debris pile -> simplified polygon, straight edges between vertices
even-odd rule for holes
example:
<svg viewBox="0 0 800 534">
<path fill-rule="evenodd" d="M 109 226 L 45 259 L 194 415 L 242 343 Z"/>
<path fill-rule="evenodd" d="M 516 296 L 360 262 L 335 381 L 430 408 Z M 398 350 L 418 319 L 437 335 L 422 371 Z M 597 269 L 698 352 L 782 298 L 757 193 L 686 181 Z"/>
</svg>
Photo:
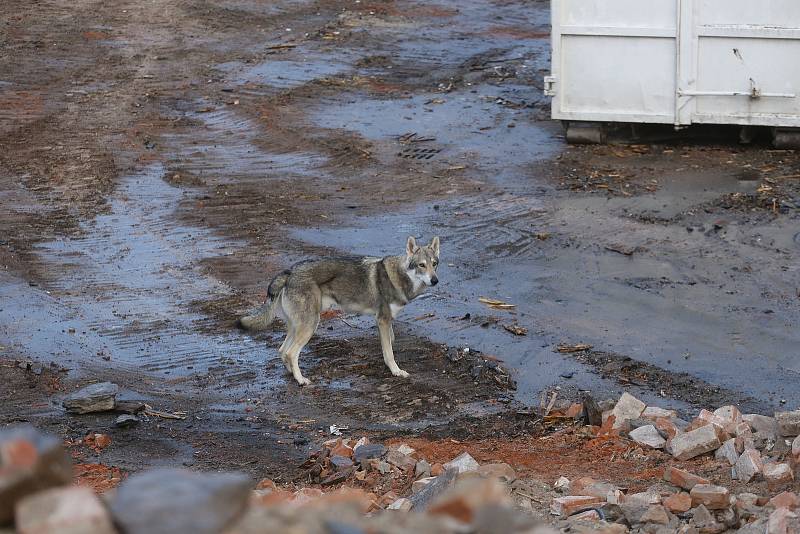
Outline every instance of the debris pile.
<svg viewBox="0 0 800 534">
<path fill-rule="evenodd" d="M 351 448 L 343 439 L 329 443 L 317 457 L 315 465 L 325 466 L 324 485 L 332 485 L 352 475 L 357 481 L 360 473 L 385 471 L 384 475 L 401 472 L 415 478 L 410 492 L 403 499 L 391 490 L 379 496 L 360 489 L 343 487 L 326 492 L 319 488 L 281 489 L 265 478 L 253 489 L 249 477 L 235 473 L 202 473 L 181 469 L 158 469 L 131 475 L 114 491 L 102 498 L 87 488 L 71 485 L 71 460 L 58 439 L 28 426 L 6 428 L 0 431 L 0 528 L 13 524 L 20 533 L 41 532 L 157 534 L 175 532 L 245 534 L 277 532 L 313 533 L 364 532 L 408 533 L 505 532 L 523 532 L 533 534 L 554 534 L 531 516 L 515 508 L 508 483 L 517 477 L 508 465 L 480 466 L 466 453 L 444 465 L 430 465 L 422 460 L 413 460 L 409 447 L 387 447 L 362 440 Z"/>
<path fill-rule="evenodd" d="M 675 411 L 649 406 L 625 392 L 612 409 L 602 412 L 602 425 L 590 428 L 595 436 L 626 436 L 638 445 L 644 454 L 664 454 L 667 465 L 663 472 L 663 483 L 656 483 L 644 492 L 628 493 L 611 484 L 586 477 L 571 481 L 563 477 L 556 481 L 554 489 L 564 494 L 553 499 L 550 510 L 569 524 L 573 531 L 634 532 L 689 532 L 706 533 L 735 532 L 779 534 L 800 533 L 800 499 L 796 477 L 800 461 L 800 410 L 778 412 L 772 417 L 754 414 L 743 414 L 734 406 L 724 406 L 712 412 L 704 409 L 691 421 L 682 420 Z M 712 452 L 717 466 L 717 480 L 708 480 L 676 465 Z M 745 485 L 758 481 L 762 490 L 765 482 L 769 494 L 751 493 Z M 736 490 L 726 487 L 725 481 Z"/>
</svg>

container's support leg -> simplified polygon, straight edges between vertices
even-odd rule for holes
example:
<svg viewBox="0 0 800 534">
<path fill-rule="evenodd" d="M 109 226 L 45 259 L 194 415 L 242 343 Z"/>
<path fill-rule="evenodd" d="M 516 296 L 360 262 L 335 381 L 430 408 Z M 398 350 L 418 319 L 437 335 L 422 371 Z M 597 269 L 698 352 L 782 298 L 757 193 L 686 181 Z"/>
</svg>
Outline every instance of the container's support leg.
<svg viewBox="0 0 800 534">
<path fill-rule="evenodd" d="M 800 149 L 800 129 L 796 128 L 773 128 L 773 146 L 778 149 Z"/>
<path fill-rule="evenodd" d="M 569 144 L 602 144 L 606 143 L 607 135 L 607 131 L 605 123 L 595 122 L 576 122 L 570 121 L 564 123 L 566 139 Z"/>
</svg>

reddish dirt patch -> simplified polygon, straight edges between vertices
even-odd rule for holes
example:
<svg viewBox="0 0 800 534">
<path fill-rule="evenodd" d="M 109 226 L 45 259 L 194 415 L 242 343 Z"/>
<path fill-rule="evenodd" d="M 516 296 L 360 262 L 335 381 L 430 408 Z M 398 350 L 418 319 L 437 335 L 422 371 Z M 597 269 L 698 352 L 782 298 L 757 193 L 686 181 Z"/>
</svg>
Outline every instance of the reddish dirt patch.
<svg viewBox="0 0 800 534">
<path fill-rule="evenodd" d="M 89 487 L 98 494 L 104 493 L 114 488 L 126 477 L 119 468 L 107 466 L 102 464 L 86 464 L 76 464 L 74 467 L 74 481 L 75 485 Z"/>
<path fill-rule="evenodd" d="M 549 484 L 561 476 L 572 478 L 588 476 L 614 483 L 631 491 L 642 491 L 663 477 L 664 465 L 675 463 L 669 455 L 656 451 L 643 451 L 634 443 L 624 438 L 616 437 L 597 438 L 590 435 L 587 429 L 567 429 L 542 437 L 527 436 L 514 439 L 489 439 L 470 441 L 460 441 L 449 439 L 431 441 L 415 438 L 391 440 L 391 443 L 405 443 L 417 450 L 417 456 L 431 463 L 445 463 L 465 451 L 472 455 L 479 463 L 505 462 L 515 468 L 521 477 L 536 479 Z M 697 461 L 681 464 L 694 472 L 702 472 L 702 468 Z"/>
</svg>

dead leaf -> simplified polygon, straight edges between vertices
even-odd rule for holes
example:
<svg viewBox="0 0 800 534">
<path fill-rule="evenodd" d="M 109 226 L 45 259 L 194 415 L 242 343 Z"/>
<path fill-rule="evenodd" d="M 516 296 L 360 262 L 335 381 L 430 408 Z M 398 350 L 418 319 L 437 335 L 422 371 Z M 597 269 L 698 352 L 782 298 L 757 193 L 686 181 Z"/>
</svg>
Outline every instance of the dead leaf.
<svg viewBox="0 0 800 534">
<path fill-rule="evenodd" d="M 557 346 L 557 351 L 561 353 L 572 353 L 584 351 L 593 349 L 593 345 L 582 343 L 570 345 L 568 344 L 561 344 Z"/>
<path fill-rule="evenodd" d="M 527 328 L 525 328 L 516 324 L 511 325 L 503 325 L 503 328 L 509 332 L 518 336 L 525 336 L 528 332 Z"/>
<path fill-rule="evenodd" d="M 484 297 L 480 297 L 478 301 L 494 309 L 508 310 L 516 308 L 516 305 L 508 303 L 498 300 Z"/>
</svg>

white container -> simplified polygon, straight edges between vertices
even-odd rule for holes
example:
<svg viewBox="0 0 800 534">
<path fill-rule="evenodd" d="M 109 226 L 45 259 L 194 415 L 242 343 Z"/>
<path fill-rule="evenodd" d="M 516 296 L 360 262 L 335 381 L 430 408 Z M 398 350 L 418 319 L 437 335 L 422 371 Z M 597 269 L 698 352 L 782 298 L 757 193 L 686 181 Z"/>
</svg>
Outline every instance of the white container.
<svg viewBox="0 0 800 534">
<path fill-rule="evenodd" d="M 552 0 L 552 74 L 545 78 L 545 92 L 552 97 L 552 118 L 565 121 L 582 121 L 671 124 L 679 127 L 694 124 L 726 124 L 791 128 L 800 127 L 800 0 Z"/>
</svg>

